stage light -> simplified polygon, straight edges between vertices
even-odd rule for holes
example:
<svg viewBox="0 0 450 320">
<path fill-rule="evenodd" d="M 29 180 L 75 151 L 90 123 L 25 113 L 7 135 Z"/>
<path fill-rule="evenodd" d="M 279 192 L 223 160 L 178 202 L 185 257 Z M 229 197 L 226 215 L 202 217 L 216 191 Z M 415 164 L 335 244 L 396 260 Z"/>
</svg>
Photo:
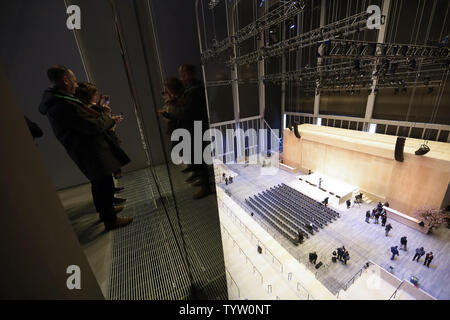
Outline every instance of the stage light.
<svg viewBox="0 0 450 320">
<path fill-rule="evenodd" d="M 430 94 L 433 92 L 433 87 L 428 87 L 427 89 L 427 93 Z"/>
<path fill-rule="evenodd" d="M 399 88 L 394 88 L 394 95 L 397 95 L 399 91 Z"/>
<path fill-rule="evenodd" d="M 401 94 L 406 94 L 407 92 L 407 90 L 406 86 L 403 86 L 401 92 L 403 93 Z"/>
<path fill-rule="evenodd" d="M 295 24 L 293 24 L 295 23 L 291 24 L 290 28 L 291 30 L 295 28 Z"/>
<path fill-rule="evenodd" d="M 261 8 L 263 5 L 265 1 L 266 0 L 261 0 L 259 7 Z"/>
<path fill-rule="evenodd" d="M 422 144 L 419 149 L 415 151 L 415 155 L 424 155 L 430 151 L 430 149 L 426 144 Z"/>
</svg>

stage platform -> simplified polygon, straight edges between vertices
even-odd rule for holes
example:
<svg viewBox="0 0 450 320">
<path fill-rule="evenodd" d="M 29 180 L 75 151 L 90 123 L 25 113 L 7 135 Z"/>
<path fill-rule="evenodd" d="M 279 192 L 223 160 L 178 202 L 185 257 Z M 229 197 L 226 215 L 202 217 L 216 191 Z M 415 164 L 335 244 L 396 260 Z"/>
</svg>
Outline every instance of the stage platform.
<svg viewBox="0 0 450 320">
<path fill-rule="evenodd" d="M 333 203 L 339 205 L 343 203 L 347 200 L 352 198 L 353 192 L 358 190 L 358 187 L 346 183 L 325 175 L 319 172 L 315 172 L 309 175 L 299 175 L 296 177 L 298 181 L 302 183 L 306 183 L 313 187 L 315 187 L 324 193 L 325 193 L 325 197 L 322 200 L 326 197 L 330 198 L 329 199 L 329 203 Z"/>
<path fill-rule="evenodd" d="M 313 251 L 317 252 L 319 261 L 324 262 L 324 266 L 318 270 L 316 276 L 332 294 L 337 294 L 344 285 L 370 260 L 387 270 L 392 266 L 394 270 L 394 275 L 401 279 L 408 279 L 413 275 L 420 279 L 420 288 L 438 299 L 450 299 L 450 239 L 450 229 L 442 228 L 433 231 L 433 236 L 426 235 L 419 231 L 393 220 L 388 221 L 394 227 L 387 238 L 384 233 L 384 229 L 381 224 L 365 223 L 365 211 L 372 210 L 375 205 L 364 203 L 347 209 L 345 203 L 340 204 L 329 202 L 330 207 L 340 212 L 340 218 L 314 234 L 301 245 L 295 246 L 288 240 L 279 235 L 276 239 L 291 255 L 303 263 L 308 261 L 308 254 Z M 257 165 L 229 165 L 230 169 L 238 175 L 230 186 L 223 183 L 218 185 L 242 207 L 245 207 L 244 203 L 245 199 L 269 188 L 284 183 L 321 202 L 328 193 L 298 179 L 298 175 L 279 169 L 275 175 L 261 175 L 261 167 Z M 429 269 L 423 265 L 423 257 L 419 263 L 412 261 L 415 249 L 422 245 L 427 252 L 432 250 L 435 257 Z M 331 262 L 332 251 L 344 245 L 350 253 L 350 259 L 346 265 Z M 395 261 L 391 261 L 390 247 L 400 244 L 400 238 L 404 236 L 408 236 L 408 252 L 400 250 L 400 255 Z M 271 230 L 255 216 L 250 218 L 264 228 Z M 272 233 L 278 234 L 273 228 Z"/>
</svg>

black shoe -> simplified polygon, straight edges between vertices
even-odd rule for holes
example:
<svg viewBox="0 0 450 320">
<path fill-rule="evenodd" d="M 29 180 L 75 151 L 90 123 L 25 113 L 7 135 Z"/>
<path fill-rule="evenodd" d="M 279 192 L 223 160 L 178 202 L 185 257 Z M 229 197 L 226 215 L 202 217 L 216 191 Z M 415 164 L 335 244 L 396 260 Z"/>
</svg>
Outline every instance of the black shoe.
<svg viewBox="0 0 450 320">
<path fill-rule="evenodd" d="M 114 197 L 113 201 L 113 205 L 115 206 L 122 205 L 127 201 L 127 199 L 119 198 Z"/>
<path fill-rule="evenodd" d="M 124 187 L 118 187 L 114 188 L 114 193 L 118 193 L 122 191 L 123 189 L 124 191 Z"/>
</svg>

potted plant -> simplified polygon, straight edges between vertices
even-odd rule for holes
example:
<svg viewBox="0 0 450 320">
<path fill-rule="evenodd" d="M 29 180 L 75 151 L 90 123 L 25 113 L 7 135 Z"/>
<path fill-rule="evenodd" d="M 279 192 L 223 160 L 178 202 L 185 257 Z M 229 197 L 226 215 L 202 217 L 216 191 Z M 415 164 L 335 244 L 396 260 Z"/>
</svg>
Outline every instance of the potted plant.
<svg viewBox="0 0 450 320">
<path fill-rule="evenodd" d="M 421 225 L 428 228 L 428 232 L 430 232 L 444 223 L 446 223 L 448 218 L 449 218 L 449 214 L 441 209 L 439 209 L 432 207 L 422 207 L 415 210 L 413 214 L 417 219 L 421 221 Z"/>
</svg>

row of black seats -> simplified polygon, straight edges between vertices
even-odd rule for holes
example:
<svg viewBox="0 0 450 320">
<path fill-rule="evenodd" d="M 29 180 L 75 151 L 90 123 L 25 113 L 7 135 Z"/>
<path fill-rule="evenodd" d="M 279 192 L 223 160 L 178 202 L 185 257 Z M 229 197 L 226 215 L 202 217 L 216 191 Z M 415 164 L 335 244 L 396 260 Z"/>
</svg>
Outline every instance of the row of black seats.
<svg viewBox="0 0 450 320">
<path fill-rule="evenodd" d="M 308 233 L 313 234 L 313 231 L 308 231 L 308 224 L 307 224 L 296 217 L 296 215 L 292 213 L 288 210 L 284 210 L 281 206 L 272 201 L 269 197 L 267 197 L 263 194 L 258 194 L 253 198 L 257 201 L 266 209 L 285 224 L 291 227 L 299 233 L 300 232 L 304 237 L 309 238 Z"/>
<path fill-rule="evenodd" d="M 316 209 L 303 204 L 297 200 L 293 197 L 285 194 L 274 189 L 269 189 L 271 190 L 266 191 L 271 198 L 283 203 L 287 207 L 296 214 L 298 218 L 303 220 L 307 225 L 313 224 L 314 226 L 322 228 L 327 225 L 327 223 L 331 221 L 316 212 Z"/>
<path fill-rule="evenodd" d="M 298 239 L 298 234 L 296 234 L 295 230 L 285 224 L 266 210 L 251 197 L 247 198 L 249 199 L 245 199 L 245 203 L 248 205 L 251 210 L 255 212 L 260 216 L 273 227 L 284 236 L 291 241 L 295 243 Z"/>
<path fill-rule="evenodd" d="M 301 199 L 308 203 L 313 204 L 317 207 L 325 208 L 324 209 L 324 211 L 331 216 L 335 218 L 337 218 L 340 216 L 338 212 L 331 208 L 323 206 L 322 204 L 310 197 L 282 183 L 279 187 L 286 191 L 291 192 L 289 193 L 296 196 L 296 197 Z"/>
<path fill-rule="evenodd" d="M 297 242 L 300 234 L 305 238 L 307 238 L 320 228 L 324 228 L 327 224 L 332 222 L 339 217 L 339 212 L 327 207 L 315 200 L 284 184 L 281 184 L 273 188 L 271 188 L 245 200 L 246 204 L 250 207 L 251 210 L 257 213 L 278 231 L 291 241 Z"/>
</svg>

